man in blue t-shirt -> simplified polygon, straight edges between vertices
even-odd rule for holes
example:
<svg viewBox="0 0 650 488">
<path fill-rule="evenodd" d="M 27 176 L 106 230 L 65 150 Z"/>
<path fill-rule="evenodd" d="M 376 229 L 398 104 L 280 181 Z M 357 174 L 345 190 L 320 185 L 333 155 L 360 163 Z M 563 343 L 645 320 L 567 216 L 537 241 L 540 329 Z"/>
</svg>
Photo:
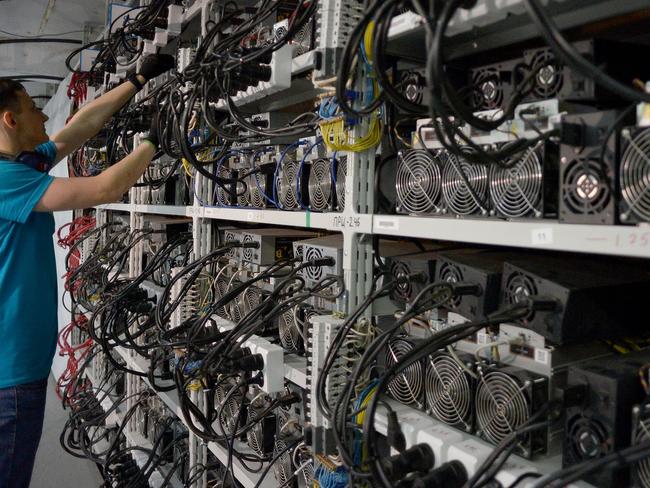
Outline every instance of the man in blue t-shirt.
<svg viewBox="0 0 650 488">
<path fill-rule="evenodd" d="M 29 486 L 35 456 L 42 430 L 47 380 L 55 350 L 57 330 L 57 285 L 53 242 L 54 222 L 52 211 L 80 209 L 118 200 L 142 175 L 158 148 L 154 130 L 133 152 L 98 176 L 83 178 L 53 178 L 46 171 L 98 133 L 107 122 L 147 81 L 172 68 L 174 59 L 165 55 L 151 55 L 144 59 L 138 74 L 129 76 L 129 80 L 84 106 L 57 134 L 49 139 L 44 126 L 48 118 L 37 107 L 21 85 L 13 80 L 0 80 L 0 488 L 20 488 Z"/>
</svg>

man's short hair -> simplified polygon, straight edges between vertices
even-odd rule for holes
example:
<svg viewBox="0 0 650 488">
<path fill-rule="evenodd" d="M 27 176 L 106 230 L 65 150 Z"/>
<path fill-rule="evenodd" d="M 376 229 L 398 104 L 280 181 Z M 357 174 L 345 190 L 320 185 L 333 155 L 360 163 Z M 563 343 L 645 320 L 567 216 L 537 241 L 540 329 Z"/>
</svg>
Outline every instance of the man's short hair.
<svg viewBox="0 0 650 488">
<path fill-rule="evenodd" d="M 0 112 L 10 109 L 10 110 L 17 111 L 20 109 L 18 95 L 21 90 L 24 90 L 24 86 L 20 82 L 10 79 L 0 79 Z"/>
</svg>

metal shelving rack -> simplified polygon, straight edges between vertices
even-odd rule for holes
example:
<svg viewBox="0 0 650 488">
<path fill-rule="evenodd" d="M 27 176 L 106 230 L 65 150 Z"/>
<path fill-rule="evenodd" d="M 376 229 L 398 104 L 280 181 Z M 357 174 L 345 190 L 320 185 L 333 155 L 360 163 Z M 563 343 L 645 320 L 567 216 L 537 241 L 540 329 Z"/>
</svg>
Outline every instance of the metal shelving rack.
<svg viewBox="0 0 650 488">
<path fill-rule="evenodd" d="M 209 251 L 211 220 L 294 227 L 339 232 L 343 235 L 344 277 L 347 293 L 347 312 L 355 307 L 367 294 L 372 280 L 372 248 L 369 237 L 374 234 L 557 251 L 644 258 L 650 258 L 650 226 L 606 226 L 562 224 L 552 220 L 501 221 L 492 219 L 470 219 L 374 214 L 373 184 L 369 177 L 374 174 L 375 150 L 362 153 L 348 153 L 348 172 L 345 187 L 345 209 L 341 212 L 284 211 L 267 209 L 203 207 L 196 195 L 205 195 L 212 191 L 212 184 L 198 173 L 194 180 L 194 203 L 188 206 L 144 205 L 118 203 L 96 206 L 98 221 L 105 221 L 106 212 L 129 212 L 132 228 L 141 228 L 147 215 L 185 216 L 192 219 L 195 257 L 201 257 Z M 423 27 L 410 13 L 410 17 L 394 29 L 394 46 L 408 46 L 415 42 L 422 46 Z M 319 91 L 315 88 L 291 97 L 291 88 L 255 104 L 256 108 L 275 110 L 315 96 Z M 205 444 L 191 433 L 190 452 L 192 464 L 204 461 L 207 447 L 222 463 L 227 461 L 227 450 L 216 443 Z M 303 388 L 307 385 L 306 360 L 289 354 L 284 360 L 284 377 Z M 495 26 L 508 24 L 514 31 L 523 33 L 526 29 L 520 16 L 484 25 L 478 30 L 457 34 L 460 40 L 476 35 L 482 28 L 487 39 L 499 32 Z M 524 467 L 546 472 L 556 469 L 560 461 L 552 458 L 544 464 L 533 463 L 513 456 L 511 471 Z M 411 431 L 410 443 L 421 442 L 429 432 L 449 428 L 427 416 L 426 426 Z M 211 18 L 207 1 L 197 0 L 186 15 L 186 22 L 201 14 L 202 27 Z M 310 52 L 294 60 L 292 71 L 297 74 L 316 65 L 316 52 Z M 235 459 L 234 466 L 235 474 L 245 487 L 257 486 L 258 476 L 247 472 Z M 619 2 L 601 1 L 603 9 L 598 12 L 599 18 L 630 10 Z M 420 425 L 419 412 L 397 404 L 395 409 L 404 415 L 405 427 Z M 174 393 L 159 393 L 165 404 L 182 419 L 178 398 Z M 140 371 L 146 371 L 146 366 L 129 352 L 118 350 L 128 365 Z M 451 429 L 447 443 L 437 448 L 448 450 L 462 440 L 462 436 L 455 435 Z M 132 254 L 130 270 L 132 276 L 137 276 L 140 266 L 135 249 Z M 581 12 L 588 7 L 584 2 L 567 1 L 560 8 L 581 4 Z M 380 432 L 386 416 L 380 412 L 377 422 Z M 579 18 L 566 12 L 563 18 L 575 23 Z M 335 1 L 323 0 L 323 8 L 334 8 Z M 270 475 L 260 487 L 274 486 Z M 629 2 L 633 9 L 645 2 Z M 461 41 L 458 52 L 469 49 Z M 473 49 L 482 49 L 485 45 L 474 45 Z M 127 382 L 127 388 L 133 388 L 133 383 Z M 507 477 L 502 482 L 509 484 Z"/>
</svg>

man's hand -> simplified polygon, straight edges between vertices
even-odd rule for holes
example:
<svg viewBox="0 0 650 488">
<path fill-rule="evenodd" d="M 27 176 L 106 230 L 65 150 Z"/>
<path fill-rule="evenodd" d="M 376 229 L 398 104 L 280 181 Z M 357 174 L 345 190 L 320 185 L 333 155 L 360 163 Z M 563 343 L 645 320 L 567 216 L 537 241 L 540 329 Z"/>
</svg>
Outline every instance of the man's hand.
<svg viewBox="0 0 650 488">
<path fill-rule="evenodd" d="M 175 60 L 173 56 L 166 54 L 153 54 L 145 57 L 141 63 L 141 67 L 138 74 L 144 77 L 148 81 L 170 70 L 175 67 Z"/>
<path fill-rule="evenodd" d="M 136 93 L 137 89 L 133 83 L 127 82 L 122 84 L 95 100 L 89 103 L 76 113 L 74 117 L 68 122 L 64 128 L 52 137 L 57 147 L 57 155 L 56 160 L 58 161 L 77 149 L 89 139 L 96 135 L 114 114 Z M 167 71 L 175 66 L 175 62 L 173 56 L 162 54 L 148 55 L 143 59 L 138 77 L 147 81 Z"/>
<path fill-rule="evenodd" d="M 143 140 L 147 140 L 153 144 L 157 149 L 160 144 L 159 140 L 158 131 L 158 115 L 155 111 L 152 115 L 151 125 L 149 131 L 143 138 Z"/>
</svg>

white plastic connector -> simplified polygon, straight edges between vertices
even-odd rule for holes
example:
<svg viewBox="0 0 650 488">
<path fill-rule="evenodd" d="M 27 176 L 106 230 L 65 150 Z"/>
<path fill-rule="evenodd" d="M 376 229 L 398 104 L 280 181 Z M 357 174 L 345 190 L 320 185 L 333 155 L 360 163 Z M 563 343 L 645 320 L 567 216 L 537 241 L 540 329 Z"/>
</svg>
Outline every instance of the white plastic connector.
<svg viewBox="0 0 650 488">
<path fill-rule="evenodd" d="M 264 366 L 262 371 L 264 383 L 260 388 L 267 393 L 276 393 L 284 390 L 284 350 L 279 346 L 273 344 L 263 338 L 256 336 L 252 336 L 251 338 L 243 342 L 242 346 L 250 349 L 252 354 L 260 354 L 264 362 Z M 234 328 L 234 324 L 231 322 L 218 316 L 214 315 L 213 319 L 217 325 L 218 329 L 223 332 L 228 331 Z"/>
</svg>

